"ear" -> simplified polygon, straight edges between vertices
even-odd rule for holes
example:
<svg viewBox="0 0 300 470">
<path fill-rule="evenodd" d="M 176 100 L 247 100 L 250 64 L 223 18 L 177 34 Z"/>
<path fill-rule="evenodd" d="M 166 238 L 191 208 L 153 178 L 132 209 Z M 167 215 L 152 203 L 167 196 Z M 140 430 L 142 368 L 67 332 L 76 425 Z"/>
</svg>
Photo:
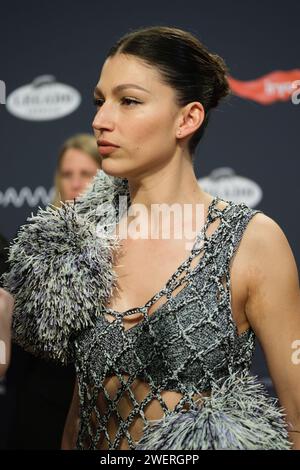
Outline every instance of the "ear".
<svg viewBox="0 0 300 470">
<path fill-rule="evenodd" d="M 203 105 L 199 102 L 192 102 L 187 105 L 182 109 L 179 123 L 178 128 L 176 133 L 176 137 L 181 139 L 188 136 L 192 134 L 201 126 L 203 122 L 205 117 L 205 113 Z"/>
</svg>

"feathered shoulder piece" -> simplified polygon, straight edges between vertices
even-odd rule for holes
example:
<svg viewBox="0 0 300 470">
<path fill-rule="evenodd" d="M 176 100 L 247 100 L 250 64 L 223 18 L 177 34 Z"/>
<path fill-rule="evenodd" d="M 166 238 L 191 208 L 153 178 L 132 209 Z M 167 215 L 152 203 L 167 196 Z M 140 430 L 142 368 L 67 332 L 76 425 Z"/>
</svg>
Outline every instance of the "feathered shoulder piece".
<svg viewBox="0 0 300 470">
<path fill-rule="evenodd" d="M 39 208 L 36 215 L 31 215 L 20 229 L 16 237 L 11 243 L 9 249 L 9 270 L 3 276 L 4 287 L 15 297 L 15 307 L 13 318 L 13 339 L 25 349 L 34 354 L 54 359 L 66 363 L 72 361 L 72 338 L 84 328 L 92 326 L 95 318 L 96 310 L 111 294 L 116 278 L 112 268 L 113 255 L 119 241 L 112 231 L 118 215 L 119 196 L 123 196 L 128 202 L 129 196 L 127 180 L 106 175 L 103 171 L 99 170 L 88 189 L 84 194 L 73 202 L 64 204 L 59 209 L 49 205 L 45 209 Z"/>
</svg>

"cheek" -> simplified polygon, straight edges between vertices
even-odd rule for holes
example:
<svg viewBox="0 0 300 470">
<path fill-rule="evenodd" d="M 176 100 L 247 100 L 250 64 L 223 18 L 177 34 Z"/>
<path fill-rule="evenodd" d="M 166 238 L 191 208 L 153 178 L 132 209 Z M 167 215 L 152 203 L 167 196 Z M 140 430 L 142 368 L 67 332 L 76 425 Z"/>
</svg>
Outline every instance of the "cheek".
<svg viewBox="0 0 300 470">
<path fill-rule="evenodd" d="M 61 186 L 64 188 L 68 188 L 70 185 L 71 179 L 69 178 L 62 180 Z"/>
<path fill-rule="evenodd" d="M 144 147 L 150 145 L 161 145 L 165 146 L 170 144 L 172 137 L 172 124 L 168 116 L 162 116 L 161 112 L 160 114 L 155 113 L 151 118 L 148 116 L 142 116 L 134 127 L 131 127 L 131 131 L 132 140 L 135 144 L 135 148 L 142 146 Z"/>
<path fill-rule="evenodd" d="M 67 179 L 62 181 L 61 180 L 60 188 L 62 196 L 64 199 L 68 199 L 71 189 L 71 184 L 69 179 Z"/>
<path fill-rule="evenodd" d="M 66 189 L 68 185 L 67 185 L 65 180 L 61 180 L 60 184 L 60 188 L 63 193 Z"/>
</svg>

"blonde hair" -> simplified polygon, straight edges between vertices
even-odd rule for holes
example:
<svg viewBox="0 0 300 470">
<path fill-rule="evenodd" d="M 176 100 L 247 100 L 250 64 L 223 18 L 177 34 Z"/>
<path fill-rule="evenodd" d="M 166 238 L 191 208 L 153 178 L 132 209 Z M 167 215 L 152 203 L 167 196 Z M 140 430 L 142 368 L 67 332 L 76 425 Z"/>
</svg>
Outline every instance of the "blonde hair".
<svg viewBox="0 0 300 470">
<path fill-rule="evenodd" d="M 65 141 L 60 149 L 58 157 L 56 169 L 54 179 L 54 196 L 52 204 L 57 207 L 60 207 L 62 199 L 61 194 L 61 184 L 60 169 L 63 157 L 66 151 L 73 148 L 81 150 L 90 156 L 97 164 L 100 169 L 100 159 L 96 142 L 94 135 L 82 133 L 81 134 L 77 134 L 69 138 Z"/>
</svg>

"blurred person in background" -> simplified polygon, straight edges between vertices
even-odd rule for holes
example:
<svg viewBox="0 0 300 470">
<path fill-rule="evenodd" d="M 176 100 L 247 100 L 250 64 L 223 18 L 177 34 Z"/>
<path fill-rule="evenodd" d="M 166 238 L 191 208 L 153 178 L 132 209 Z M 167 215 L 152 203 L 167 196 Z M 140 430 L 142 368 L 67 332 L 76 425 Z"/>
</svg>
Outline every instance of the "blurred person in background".
<svg viewBox="0 0 300 470">
<path fill-rule="evenodd" d="M 59 154 L 55 176 L 55 192 L 53 204 L 59 208 L 62 201 L 72 200 L 82 193 L 95 175 L 99 168 L 101 163 L 97 145 L 94 137 L 89 134 L 77 134 L 66 141 L 63 145 Z"/>
<path fill-rule="evenodd" d="M 12 364 L 8 374 L 8 395 L 16 393 L 16 405 L 15 416 L 11 420 L 7 447 L 14 449 L 60 449 L 64 424 L 74 388 L 75 372 L 73 366 L 63 366 L 54 362 L 38 358 L 26 352 L 17 345 L 13 345 Z M 87 134 L 78 134 L 71 137 L 63 143 L 59 153 L 55 175 L 55 192 L 52 204 L 56 207 L 60 207 L 62 202 L 74 199 L 85 190 L 101 166 L 101 161 L 94 136 Z"/>
<path fill-rule="evenodd" d="M 1 397 L 0 404 L 0 448 L 2 450 L 6 435 L 6 427 L 1 424 L 7 421 L 7 416 L 6 409 L 3 402 L 4 400 L 6 388 L 6 373 L 10 362 L 11 350 L 11 328 L 14 299 L 6 290 L 2 289 L 2 281 L 1 276 L 7 269 L 7 260 L 8 254 L 7 250 L 8 242 L 0 233 L 0 391 Z"/>
<path fill-rule="evenodd" d="M 8 244 L 7 240 L 0 234 L 0 378 L 4 376 L 7 370 L 10 358 L 10 348 L 11 330 L 10 332 L 11 325 L 11 321 L 14 301 L 12 296 L 8 292 L 1 288 L 1 274 L 5 272 L 6 268 L 6 259 L 7 257 L 6 248 Z"/>
<path fill-rule="evenodd" d="M 0 287 L 0 378 L 4 376 L 8 367 L 10 359 L 10 354 L 11 346 L 10 348 L 11 332 L 11 324 L 12 316 L 14 301 L 12 296 L 7 291 Z"/>
<path fill-rule="evenodd" d="M 13 298 L 8 292 L 1 288 L 1 276 L 5 271 L 7 266 L 6 264 L 7 254 L 6 250 L 8 243 L 6 239 L 0 234 L 0 379 L 4 376 L 7 370 L 10 358 L 10 344 L 11 334 L 10 330 L 11 326 L 11 320 L 13 309 L 13 305 L 14 303 Z"/>
</svg>

